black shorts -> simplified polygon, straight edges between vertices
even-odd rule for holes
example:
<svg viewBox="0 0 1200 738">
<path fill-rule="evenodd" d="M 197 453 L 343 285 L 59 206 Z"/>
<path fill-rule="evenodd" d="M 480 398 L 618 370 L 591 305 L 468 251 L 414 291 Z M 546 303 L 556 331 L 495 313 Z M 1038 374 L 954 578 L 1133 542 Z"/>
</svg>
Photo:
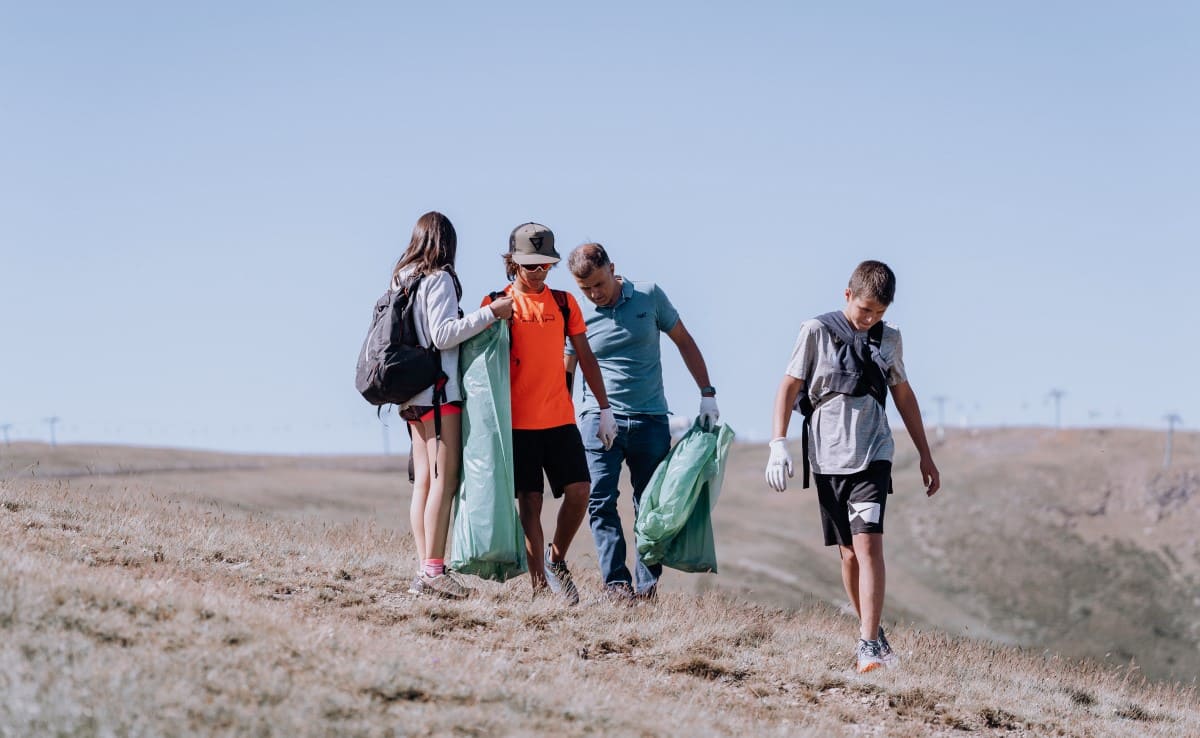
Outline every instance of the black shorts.
<svg viewBox="0 0 1200 738">
<path fill-rule="evenodd" d="M 516 429 L 512 430 L 513 444 L 515 493 L 530 492 L 544 493 L 544 477 L 549 478 L 552 493 L 555 498 L 561 497 L 567 485 L 579 482 L 591 483 L 584 447 L 578 427 L 574 424 L 545 429 L 529 430 Z"/>
<path fill-rule="evenodd" d="M 892 463 L 888 461 L 875 461 L 862 471 L 847 475 L 814 474 L 820 508 L 825 545 L 852 546 L 852 535 L 862 533 L 882 533 L 887 496 L 891 489 L 891 473 Z"/>
</svg>

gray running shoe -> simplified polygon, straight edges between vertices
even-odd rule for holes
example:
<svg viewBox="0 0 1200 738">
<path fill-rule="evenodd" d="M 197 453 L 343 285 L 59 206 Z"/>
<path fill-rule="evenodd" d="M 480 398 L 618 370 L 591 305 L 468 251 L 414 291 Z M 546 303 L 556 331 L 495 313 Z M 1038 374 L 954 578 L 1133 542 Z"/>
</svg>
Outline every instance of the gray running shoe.
<svg viewBox="0 0 1200 738">
<path fill-rule="evenodd" d="M 451 580 L 459 585 L 467 592 L 468 596 L 474 593 L 475 589 L 471 587 L 463 580 L 462 575 L 457 572 L 446 569 L 444 574 L 452 579 Z"/>
<path fill-rule="evenodd" d="M 412 581 L 409 586 L 407 592 L 413 595 L 420 595 L 424 593 L 424 586 L 422 580 L 422 576 L 418 574 Z"/>
<path fill-rule="evenodd" d="M 880 647 L 880 656 L 883 660 L 886 667 L 890 668 L 894 666 L 898 663 L 898 657 L 893 650 L 885 635 L 883 627 L 879 626 L 877 641 Z"/>
<path fill-rule="evenodd" d="M 547 583 L 552 592 L 559 595 L 570 605 L 577 605 L 580 599 L 578 591 L 565 561 L 561 562 L 553 562 L 551 558 L 551 546 L 547 546 L 545 554 L 545 571 Z"/>
<path fill-rule="evenodd" d="M 423 593 L 432 594 L 445 599 L 464 599 L 472 592 L 448 574 L 444 574 L 432 577 L 423 574 L 420 578 Z"/>
<path fill-rule="evenodd" d="M 626 606 L 632 606 L 635 602 L 635 594 L 630 584 L 623 582 L 616 582 L 605 585 L 604 592 L 605 598 L 611 603 L 615 605 Z"/>
<path fill-rule="evenodd" d="M 886 666 L 880 652 L 880 645 L 878 640 L 864 640 L 860 639 L 858 644 L 857 655 L 857 669 L 858 673 L 866 673 Z"/>
</svg>

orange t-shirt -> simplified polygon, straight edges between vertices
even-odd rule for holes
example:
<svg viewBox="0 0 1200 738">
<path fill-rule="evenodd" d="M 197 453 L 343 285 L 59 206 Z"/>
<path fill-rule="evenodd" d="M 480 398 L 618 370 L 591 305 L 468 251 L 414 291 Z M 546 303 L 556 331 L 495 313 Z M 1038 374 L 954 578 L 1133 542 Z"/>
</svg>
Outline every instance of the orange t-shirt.
<svg viewBox="0 0 1200 738">
<path fill-rule="evenodd" d="M 563 316 L 548 286 L 541 293 L 529 294 L 516 291 L 511 284 L 503 292 L 513 298 L 514 313 L 511 323 L 510 373 L 512 424 L 513 429 L 532 430 L 551 428 L 576 423 L 572 399 L 566 388 L 564 361 L 565 338 L 562 324 Z M 566 334 L 572 336 L 586 333 L 586 325 L 574 296 L 566 292 L 570 315 Z M 484 298 L 482 305 L 491 304 L 489 296 Z"/>
</svg>

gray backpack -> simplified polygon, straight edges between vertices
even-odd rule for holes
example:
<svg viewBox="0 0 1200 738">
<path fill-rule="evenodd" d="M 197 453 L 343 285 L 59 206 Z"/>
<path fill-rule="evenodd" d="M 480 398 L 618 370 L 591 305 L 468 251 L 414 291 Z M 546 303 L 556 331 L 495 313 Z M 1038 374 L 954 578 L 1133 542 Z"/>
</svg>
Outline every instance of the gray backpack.
<svg viewBox="0 0 1200 738">
<path fill-rule="evenodd" d="M 381 296 L 374 306 L 370 327 L 359 355 L 356 370 L 356 388 L 371 405 L 400 404 L 408 401 L 422 391 L 432 386 L 444 385 L 446 377 L 442 371 L 439 351 L 433 347 L 422 347 L 418 340 L 413 313 L 416 292 L 424 276 L 419 274 L 404 281 L 396 291 L 390 289 Z M 457 290 L 461 291 L 457 278 L 451 271 Z"/>
<path fill-rule="evenodd" d="M 854 330 L 842 312 L 834 311 L 816 317 L 833 337 L 833 343 L 837 347 L 836 366 L 832 368 L 835 378 L 831 385 L 832 392 L 854 396 L 871 395 L 882 407 L 886 408 L 888 386 L 887 381 L 887 367 L 883 362 L 880 352 L 885 322 L 881 320 L 868 329 L 866 344 L 856 342 Z M 803 489 L 809 488 L 810 476 L 809 454 L 811 419 L 815 410 L 806 388 L 797 397 L 793 410 L 803 415 L 802 440 L 803 470 Z"/>
</svg>

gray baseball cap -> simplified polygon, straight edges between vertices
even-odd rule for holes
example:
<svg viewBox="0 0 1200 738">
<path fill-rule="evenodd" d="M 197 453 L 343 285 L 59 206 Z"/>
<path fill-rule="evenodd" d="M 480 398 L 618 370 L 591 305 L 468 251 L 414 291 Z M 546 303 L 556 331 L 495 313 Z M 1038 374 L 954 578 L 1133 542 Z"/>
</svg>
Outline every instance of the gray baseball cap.
<svg viewBox="0 0 1200 738">
<path fill-rule="evenodd" d="M 561 258 L 554 245 L 554 234 L 547 226 L 530 222 L 521 225 L 514 229 L 510 235 L 509 252 L 514 262 L 522 265 L 553 264 L 558 262 Z"/>
</svg>

